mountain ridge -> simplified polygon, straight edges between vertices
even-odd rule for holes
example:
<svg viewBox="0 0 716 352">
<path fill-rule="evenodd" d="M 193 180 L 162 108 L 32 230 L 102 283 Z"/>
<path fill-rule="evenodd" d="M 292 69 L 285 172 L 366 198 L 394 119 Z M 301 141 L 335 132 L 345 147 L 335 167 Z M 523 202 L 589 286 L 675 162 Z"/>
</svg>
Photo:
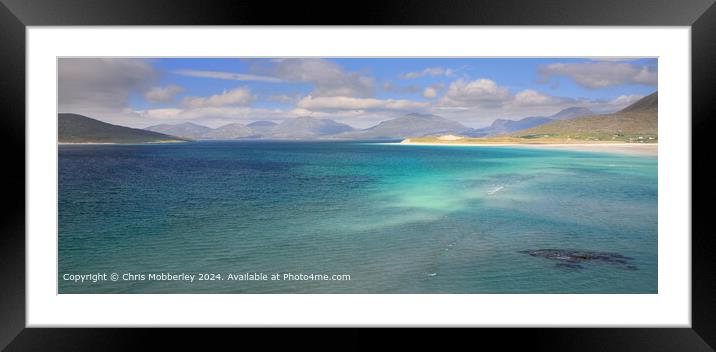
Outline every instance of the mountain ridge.
<svg viewBox="0 0 716 352">
<path fill-rule="evenodd" d="M 337 139 L 398 139 L 417 134 L 421 136 L 444 134 L 460 134 L 471 130 L 472 129 L 459 123 L 436 115 L 428 114 L 411 113 L 394 119 L 383 121 L 372 127 L 361 130 L 334 136 Z"/>
<path fill-rule="evenodd" d="M 306 116 L 302 116 L 292 119 L 285 120 L 272 128 L 266 137 L 273 139 L 293 139 L 316 138 L 348 132 L 356 130 L 347 124 L 340 123 L 330 119 L 325 119 Z"/>
<path fill-rule="evenodd" d="M 568 107 L 552 115 L 544 117 L 540 116 L 535 116 L 527 117 L 517 120 L 501 119 L 497 119 L 488 127 L 473 130 L 466 136 L 477 137 L 484 137 L 508 134 L 512 132 L 534 127 L 558 120 L 566 120 L 595 114 L 590 109 L 582 107 Z"/>
<path fill-rule="evenodd" d="M 202 135 L 203 135 L 212 130 L 211 128 L 201 125 L 190 122 L 186 122 L 179 124 L 165 124 L 153 125 L 144 129 L 147 130 L 180 137 L 185 138 L 196 139 L 200 139 Z"/>
</svg>

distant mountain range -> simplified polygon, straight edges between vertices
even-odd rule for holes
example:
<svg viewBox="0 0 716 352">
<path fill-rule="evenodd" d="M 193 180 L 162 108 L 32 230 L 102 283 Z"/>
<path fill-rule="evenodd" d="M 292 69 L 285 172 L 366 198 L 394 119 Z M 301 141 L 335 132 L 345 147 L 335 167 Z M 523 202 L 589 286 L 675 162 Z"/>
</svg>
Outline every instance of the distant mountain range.
<svg viewBox="0 0 716 352">
<path fill-rule="evenodd" d="M 239 139 L 252 137 L 257 134 L 251 128 L 239 123 L 232 123 L 213 129 L 211 129 L 202 135 L 197 137 L 196 139 L 203 139 L 224 140 Z"/>
<path fill-rule="evenodd" d="M 603 126 L 608 122 L 616 121 L 607 117 L 629 118 L 652 111 L 656 111 L 656 92 L 617 113 L 608 115 L 595 115 L 590 109 L 579 107 L 572 107 L 546 117 L 528 117 L 517 120 L 497 119 L 489 127 L 474 129 L 457 122 L 436 115 L 412 113 L 394 119 L 383 121 L 372 127 L 364 129 L 355 129 L 351 126 L 328 119 L 309 117 L 301 117 L 285 120 L 280 123 L 269 121 L 256 121 L 248 124 L 234 123 L 214 128 L 191 123 L 153 125 L 143 130 L 113 125 L 75 114 L 59 114 L 60 142 L 135 143 L 165 141 L 209 140 L 262 139 L 289 140 L 383 140 L 450 135 L 470 137 L 485 137 L 521 134 L 547 134 L 562 131 L 597 129 L 611 130 L 613 126 Z M 638 126 L 647 126 L 649 130 L 653 124 L 640 121 Z M 653 129 L 656 129 L 656 121 L 654 116 Z M 629 126 L 630 131 L 635 129 Z"/>
<path fill-rule="evenodd" d="M 207 127 L 189 123 L 170 125 L 165 124 L 148 127 L 147 130 L 198 140 L 266 139 L 289 140 L 376 140 L 399 139 L 414 135 L 425 136 L 444 134 L 461 134 L 470 132 L 472 129 L 457 122 L 434 115 L 413 113 L 397 118 L 381 122 L 375 126 L 366 129 L 358 130 L 348 125 L 328 119 L 322 119 L 311 117 L 301 117 L 285 120 L 279 124 L 268 121 L 257 121 L 246 125 L 235 123 L 212 129 Z"/>
<path fill-rule="evenodd" d="M 182 138 L 156 132 L 115 125 L 107 123 L 84 116 L 76 114 L 64 113 L 58 114 L 58 143 L 146 143 L 175 142 L 186 141 L 186 138 Z"/>
<path fill-rule="evenodd" d="M 337 135 L 355 130 L 350 126 L 327 119 L 321 119 L 310 117 L 299 117 L 283 121 L 279 124 L 269 121 L 256 121 L 247 125 L 236 123 L 225 125 L 214 129 L 191 123 L 185 123 L 174 125 L 163 124 L 147 127 L 146 130 L 164 133 L 181 137 L 199 140 L 223 140 L 246 139 L 276 139 L 297 140 L 316 139 L 332 135 Z"/>
<path fill-rule="evenodd" d="M 285 120 L 279 124 L 268 121 L 258 121 L 245 125 L 236 123 L 219 127 L 214 129 L 189 123 L 170 125 L 165 124 L 148 127 L 147 130 L 154 131 L 186 138 L 201 140 L 261 139 L 294 140 L 376 140 L 399 139 L 414 135 L 425 136 L 444 134 L 461 134 L 470 132 L 472 129 L 457 122 L 434 115 L 413 113 L 398 118 L 381 122 L 375 126 L 366 129 L 358 130 L 348 125 L 328 119 L 322 119 L 311 117 L 301 117 Z"/>
<path fill-rule="evenodd" d="M 319 119 L 311 117 L 298 117 L 298 118 L 286 120 L 270 129 L 266 133 L 263 137 L 273 139 L 313 139 L 320 138 L 332 135 L 336 135 L 354 130 L 351 126 L 333 121 L 329 119 Z"/>
<path fill-rule="evenodd" d="M 443 134 L 459 134 L 468 132 L 472 129 L 454 121 L 449 120 L 439 116 L 434 115 L 413 113 L 394 119 L 381 122 L 375 126 L 366 129 L 339 134 L 331 137 L 338 139 L 358 139 L 362 140 L 381 139 L 400 139 L 409 136 L 425 136 Z"/>
<path fill-rule="evenodd" d="M 528 117 L 518 120 L 497 119 L 493 121 L 491 126 L 470 131 L 464 135 L 472 137 L 485 137 L 509 134 L 509 133 L 534 127 L 556 121 L 561 120 L 567 120 L 595 114 L 590 109 L 581 107 L 570 107 L 550 116 L 544 117 Z"/>
<path fill-rule="evenodd" d="M 267 134 L 274 127 L 278 125 L 277 123 L 270 121 L 256 121 L 245 125 L 250 128 L 257 133 L 261 135 L 262 134 Z"/>
<path fill-rule="evenodd" d="M 152 131 L 175 136 L 179 136 L 184 138 L 193 139 L 200 139 L 206 134 L 212 130 L 211 128 L 193 123 L 187 122 L 188 123 L 174 124 L 176 125 L 168 124 L 163 124 L 152 126 L 145 129 L 151 131 Z"/>
</svg>

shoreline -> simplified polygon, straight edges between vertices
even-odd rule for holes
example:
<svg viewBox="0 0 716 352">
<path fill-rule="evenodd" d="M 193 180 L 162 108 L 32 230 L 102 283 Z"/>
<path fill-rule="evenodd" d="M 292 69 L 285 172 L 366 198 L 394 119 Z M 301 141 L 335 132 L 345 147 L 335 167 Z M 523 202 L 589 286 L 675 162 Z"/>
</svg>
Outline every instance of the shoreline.
<svg viewBox="0 0 716 352">
<path fill-rule="evenodd" d="M 649 156 L 658 156 L 658 143 L 556 143 L 552 144 L 548 143 L 455 143 L 421 142 L 402 141 L 398 143 L 389 143 L 398 145 L 437 146 L 449 146 L 472 147 L 515 147 L 536 148 L 562 150 L 613 153 L 632 155 Z"/>
<path fill-rule="evenodd" d="M 107 142 L 57 142 L 57 145 L 132 145 L 155 144 L 178 143 L 184 143 L 189 141 L 175 140 L 169 141 L 163 141 L 145 142 L 129 143 Z"/>
</svg>

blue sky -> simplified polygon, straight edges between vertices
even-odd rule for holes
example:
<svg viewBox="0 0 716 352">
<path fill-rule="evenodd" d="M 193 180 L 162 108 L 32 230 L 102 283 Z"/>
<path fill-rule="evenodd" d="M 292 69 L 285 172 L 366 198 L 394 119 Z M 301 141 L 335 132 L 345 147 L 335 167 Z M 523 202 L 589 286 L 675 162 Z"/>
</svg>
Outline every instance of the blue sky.
<svg viewBox="0 0 716 352">
<path fill-rule="evenodd" d="M 548 116 L 570 106 L 585 106 L 596 112 L 608 112 L 620 109 L 657 89 L 657 59 L 581 58 L 287 58 L 283 59 L 187 58 L 134 59 L 130 58 L 66 58 L 59 61 L 59 111 L 80 113 L 112 123 L 137 127 L 166 123 L 192 122 L 214 127 L 228 123 L 248 123 L 259 120 L 277 121 L 300 116 L 329 118 L 358 127 L 368 127 L 382 121 L 413 112 L 431 113 L 459 121 L 471 127 L 483 127 L 498 118 L 516 119 L 529 116 Z"/>
</svg>

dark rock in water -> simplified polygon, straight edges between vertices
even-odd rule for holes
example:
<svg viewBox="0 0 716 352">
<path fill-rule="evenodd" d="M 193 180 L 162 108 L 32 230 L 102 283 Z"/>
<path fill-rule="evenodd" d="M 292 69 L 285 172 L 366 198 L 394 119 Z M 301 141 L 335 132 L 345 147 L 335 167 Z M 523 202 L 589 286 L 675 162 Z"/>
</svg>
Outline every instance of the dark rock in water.
<svg viewBox="0 0 716 352">
<path fill-rule="evenodd" d="M 531 256 L 544 258 L 559 261 L 558 267 L 574 269 L 584 269 L 579 263 L 598 263 L 614 265 L 626 270 L 638 270 L 638 268 L 629 262 L 634 259 L 617 253 L 562 249 L 539 249 L 537 250 L 529 250 L 519 251 L 519 253 L 528 254 Z"/>
</svg>

